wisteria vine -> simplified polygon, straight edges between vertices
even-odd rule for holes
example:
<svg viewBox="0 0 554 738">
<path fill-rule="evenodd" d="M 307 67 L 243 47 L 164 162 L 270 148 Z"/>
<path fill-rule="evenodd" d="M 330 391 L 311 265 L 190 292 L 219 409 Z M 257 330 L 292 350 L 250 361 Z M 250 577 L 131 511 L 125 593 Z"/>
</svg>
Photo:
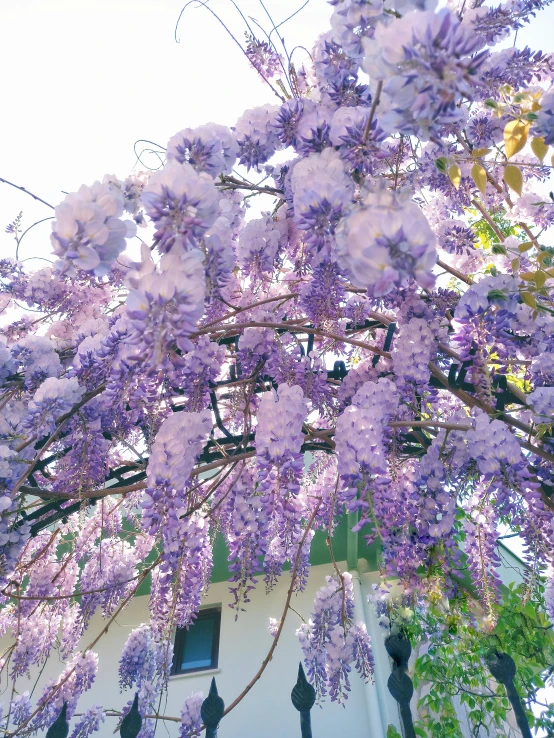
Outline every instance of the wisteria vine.
<svg viewBox="0 0 554 738">
<path fill-rule="evenodd" d="M 357 513 L 356 531 L 369 543 L 379 539 L 382 580 L 398 577 L 406 593 L 424 603 L 429 593 L 456 597 L 467 570 L 487 628 L 493 624 L 500 593 L 498 538 L 506 529 L 523 539 L 530 588 L 554 566 L 554 246 L 554 198 L 548 192 L 554 141 L 554 58 L 542 52 L 496 45 L 534 17 L 549 0 L 520 0 L 488 5 L 451 0 L 439 11 L 434 0 L 330 0 L 331 24 L 303 65 L 249 29 L 243 50 L 250 65 L 268 85 L 269 103 L 246 111 L 232 128 L 212 122 L 177 132 L 168 142 L 162 168 L 85 184 L 53 208 L 51 243 L 55 264 L 33 271 L 17 258 L 0 258 L 3 334 L 0 340 L 0 633 L 12 638 L 0 664 L 15 686 L 0 725 L 7 736 L 24 735 L 50 724 L 65 701 L 70 717 L 97 674 L 96 642 L 77 650 L 95 611 L 111 622 L 151 575 L 150 622 L 132 633 L 121 656 L 120 684 L 139 690 L 144 721 L 141 738 L 154 734 L 154 713 L 169 676 L 171 629 L 192 624 L 210 580 L 214 535 L 222 534 L 228 544 L 232 602 L 238 617 L 255 585 L 271 589 L 288 564 L 293 572 L 289 597 L 307 585 L 313 533 L 324 530 L 331 547 L 334 528 L 345 513 Z M 317 594 L 311 619 L 297 632 L 318 697 L 347 698 L 352 667 L 371 680 L 374 662 L 366 627 L 355 619 L 351 577 L 338 569 Z M 16 680 L 44 663 L 55 648 L 68 664 L 34 703 Z M 95 706 L 78 715 L 73 738 L 85 738 L 98 730 L 107 715 Z M 180 736 L 198 735 L 200 697 L 194 694 L 183 706 Z M 7 228 L 18 248 L 25 233 L 19 215 Z M 554 619 L 553 581 L 548 586 L 550 614 Z M 141 232 L 141 256 L 131 246 Z"/>
</svg>

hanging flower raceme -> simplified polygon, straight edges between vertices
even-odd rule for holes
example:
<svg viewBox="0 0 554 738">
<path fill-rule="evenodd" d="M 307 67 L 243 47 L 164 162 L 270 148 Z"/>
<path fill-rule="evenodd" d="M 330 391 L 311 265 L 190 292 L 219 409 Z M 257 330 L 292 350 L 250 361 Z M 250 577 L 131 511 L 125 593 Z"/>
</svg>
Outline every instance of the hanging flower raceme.
<svg viewBox="0 0 554 738">
<path fill-rule="evenodd" d="M 379 489 L 389 483 L 386 455 L 385 433 L 388 420 L 398 411 L 398 395 L 395 387 L 390 380 L 382 378 L 375 382 L 365 382 L 352 399 L 352 404 L 346 408 L 337 420 L 336 430 L 338 465 L 338 471 L 345 486 L 344 497 L 350 511 L 360 509 L 362 513 L 360 527 L 367 522 L 371 512 L 371 496 L 379 493 Z"/>
<path fill-rule="evenodd" d="M 354 206 L 341 223 L 336 234 L 336 256 L 340 265 L 347 270 L 355 286 L 367 288 L 369 294 L 376 296 L 388 295 L 393 289 L 405 286 L 412 278 L 423 288 L 433 287 L 435 279 L 432 270 L 436 260 L 435 237 L 425 217 L 418 206 L 409 200 L 407 193 L 398 194 L 383 190 L 378 190 L 367 194 L 361 204 Z"/>
<path fill-rule="evenodd" d="M 256 430 L 256 437 L 258 480 L 258 490 L 263 493 L 262 504 L 269 521 L 271 553 L 265 558 L 265 570 L 270 582 L 279 574 L 283 563 L 292 556 L 294 543 L 299 543 L 301 535 L 301 509 L 297 500 L 304 463 L 301 447 L 303 442 L 302 428 L 307 412 L 307 406 L 302 389 L 298 386 L 280 385 L 277 392 L 267 392 L 262 395 L 258 412 L 258 424 Z"/>
<path fill-rule="evenodd" d="M 399 385 L 403 387 L 410 386 L 417 387 L 421 391 L 428 385 L 429 375 L 428 365 L 436 346 L 435 336 L 427 321 L 420 318 L 413 318 L 403 325 L 394 340 L 394 349 L 392 353 L 393 368 Z"/>
<path fill-rule="evenodd" d="M 10 718 L 14 725 L 18 726 L 29 719 L 32 713 L 32 705 L 28 690 L 22 694 L 17 696 L 11 701 L 9 710 L 10 714 Z"/>
<path fill-rule="evenodd" d="M 146 714 L 155 711 L 164 689 L 166 689 L 173 657 L 173 648 L 169 639 L 164 640 L 155 637 L 151 627 L 143 624 L 131 632 L 124 646 L 119 666 L 119 677 L 120 689 L 134 688 L 138 697 L 138 708 L 143 720 L 143 726 L 140 733 L 148 736 L 153 735 L 155 721 L 149 718 L 145 719 Z M 131 708 L 133 703 L 131 699 L 124 708 L 123 713 L 127 714 Z"/>
<path fill-rule="evenodd" d="M 380 148 L 379 144 L 385 139 L 386 135 L 379 126 L 377 118 L 373 119 L 366 134 L 366 129 L 369 124 L 369 111 L 366 105 L 356 105 L 358 106 L 339 107 L 333 115 L 330 131 L 330 140 L 338 149 L 341 156 L 345 161 L 346 165 L 364 175 L 376 173 L 383 166 L 384 160 L 388 158 L 386 150 Z"/>
<path fill-rule="evenodd" d="M 204 257 L 198 249 L 183 253 L 176 252 L 163 255 L 156 266 L 152 260 L 147 247 L 143 247 L 141 268 L 129 276 L 130 291 L 127 300 L 127 314 L 130 320 L 130 334 L 127 341 L 137 347 L 134 356 L 136 360 L 149 361 L 155 366 L 159 362 L 165 362 L 174 342 L 181 351 L 190 351 L 193 346 L 189 339 L 203 313 L 205 296 Z"/>
<path fill-rule="evenodd" d="M 236 161 L 237 153 L 237 144 L 233 135 L 227 127 L 218 124 L 208 123 L 193 129 L 187 128 L 174 135 L 168 142 L 167 151 L 168 161 L 175 160 L 181 163 L 189 163 L 197 172 L 205 172 L 214 178 L 221 174 L 230 174 Z"/>
<path fill-rule="evenodd" d="M 269 213 L 264 213 L 262 218 L 250 220 L 240 232 L 238 244 L 238 256 L 240 265 L 244 272 L 257 276 L 269 272 L 273 269 L 275 260 L 287 237 L 287 223 L 282 219 L 273 219 Z"/>
<path fill-rule="evenodd" d="M 440 126 L 460 121 L 462 114 L 459 103 L 463 97 L 472 98 L 473 89 L 478 83 L 478 73 L 489 52 L 481 51 L 482 40 L 464 26 L 450 9 L 442 9 L 439 13 L 415 11 L 389 24 L 378 23 L 373 38 L 363 40 L 364 54 L 363 66 L 373 81 L 384 82 L 379 122 L 386 131 L 418 135 L 427 138 Z"/>
<path fill-rule="evenodd" d="M 164 537 L 167 552 L 179 551 L 179 540 L 173 536 L 173 528 L 179 525 L 179 516 L 187 511 L 186 490 L 196 460 L 208 438 L 212 427 L 211 413 L 207 410 L 197 413 L 177 412 L 170 415 L 161 425 L 153 445 L 147 472 L 148 485 L 143 504 L 143 523 L 146 530 L 154 535 L 161 531 Z"/>
<path fill-rule="evenodd" d="M 105 713 L 102 706 L 97 705 L 88 709 L 79 717 L 71 734 L 70 738 L 87 738 L 94 733 L 100 730 L 101 726 L 105 720 Z"/>
<path fill-rule="evenodd" d="M 315 688 L 320 699 L 328 692 L 333 700 L 341 702 L 345 699 L 350 688 L 350 674 L 352 664 L 365 681 L 371 680 L 374 664 L 369 635 L 363 622 L 354 622 L 354 601 L 352 575 L 344 572 L 340 578 L 333 576 L 326 577 L 326 583 L 316 594 L 311 619 L 296 631 L 303 651 L 309 679 Z"/>
<path fill-rule="evenodd" d="M 83 653 L 78 653 L 70 660 L 65 669 L 57 680 L 50 680 L 44 687 L 38 702 L 39 711 L 32 721 L 31 725 L 34 730 L 43 729 L 50 726 L 59 714 L 65 702 L 67 705 L 67 715 L 70 719 L 76 709 L 79 698 L 82 694 L 90 689 L 95 681 L 98 669 L 98 655 L 90 650 Z"/>
<path fill-rule="evenodd" d="M 43 382 L 36 391 L 28 406 L 28 414 L 24 425 L 31 432 L 41 436 L 47 435 L 53 432 L 56 426 L 56 420 L 70 411 L 83 395 L 83 388 L 80 387 L 76 378 L 62 378 L 50 377 Z"/>
<path fill-rule="evenodd" d="M 135 687 L 140 688 L 144 683 L 153 681 L 158 676 L 168 675 L 169 671 L 167 663 L 171 664 L 171 658 L 168 659 L 168 649 L 167 644 L 161 644 L 157 642 L 151 629 L 148 625 L 143 624 L 131 632 L 123 648 L 119 666 L 119 682 L 121 690 Z"/>
<path fill-rule="evenodd" d="M 347 210 L 353 192 L 354 182 L 346 174 L 344 164 L 338 152 L 332 148 L 326 148 L 320 153 L 313 153 L 295 164 L 291 177 L 295 220 L 299 228 L 305 232 L 304 238 L 315 253 L 319 252 L 331 243 L 338 222 Z"/>
<path fill-rule="evenodd" d="M 61 362 L 52 341 L 46 337 L 40 336 L 27 336 L 12 347 L 11 352 L 10 373 L 15 374 L 16 367 L 24 373 L 26 387 L 36 387 L 44 380 L 51 377 L 58 377 L 62 370 Z"/>
<path fill-rule="evenodd" d="M 211 413 L 205 410 L 199 413 L 178 412 L 171 415 L 165 420 L 156 436 L 148 467 L 147 477 L 148 485 L 143 502 L 142 522 L 145 529 L 152 535 L 161 535 L 163 546 L 162 562 L 153 579 L 151 601 L 153 605 L 152 618 L 156 631 L 164 631 L 172 621 L 183 627 L 189 624 L 199 608 L 201 595 L 209 581 L 212 554 L 209 537 L 209 525 L 202 515 L 188 509 L 197 501 L 188 492 L 189 479 L 198 455 L 206 443 L 212 427 Z M 178 597 L 173 594 L 173 588 L 177 587 Z"/>
<path fill-rule="evenodd" d="M 189 163 L 171 159 L 162 170 L 151 175 L 148 184 L 144 189 L 142 199 L 146 212 L 156 227 L 155 237 L 157 246 L 162 252 L 167 253 L 175 246 L 185 250 L 195 247 L 202 236 L 215 221 L 217 214 L 218 194 L 211 176 L 203 172 L 198 173 Z"/>
<path fill-rule="evenodd" d="M 255 587 L 257 580 L 255 576 L 259 570 L 259 557 L 265 556 L 268 546 L 268 535 L 269 529 L 267 511 L 260 496 L 256 492 L 254 464 L 246 466 L 235 476 L 220 486 L 218 497 L 214 502 L 214 506 L 219 508 L 219 524 L 225 532 L 229 547 L 229 570 L 231 574 L 229 590 L 233 598 L 231 605 L 236 611 L 236 619 L 240 611 L 245 610 L 250 600 L 249 594 Z"/>
<path fill-rule="evenodd" d="M 203 693 L 199 692 L 193 694 L 186 698 L 181 713 L 181 721 L 179 731 L 179 738 L 195 738 L 200 735 L 202 723 L 201 712 L 201 708 L 204 697 Z"/>
<path fill-rule="evenodd" d="M 279 108 L 270 104 L 248 110 L 238 119 L 234 130 L 239 150 L 238 153 L 239 163 L 259 171 L 261 165 L 268 161 L 281 146 L 279 139 L 275 130 L 276 116 Z"/>
<path fill-rule="evenodd" d="M 253 68 L 264 78 L 271 78 L 284 70 L 284 61 L 281 55 L 276 52 L 274 47 L 266 42 L 256 39 L 252 34 L 246 37 L 248 42 L 245 52 L 248 59 Z"/>
<path fill-rule="evenodd" d="M 52 225 L 51 241 L 54 252 L 60 259 L 60 269 L 72 273 L 77 269 L 93 272 L 97 276 L 102 276 L 108 273 L 111 267 L 119 255 L 126 247 L 126 239 L 134 236 L 137 230 L 133 221 L 121 220 L 125 205 L 124 196 L 119 188 L 107 182 L 95 182 L 91 187 L 84 185 L 75 193 L 70 193 L 55 210 L 55 219 Z"/>
</svg>

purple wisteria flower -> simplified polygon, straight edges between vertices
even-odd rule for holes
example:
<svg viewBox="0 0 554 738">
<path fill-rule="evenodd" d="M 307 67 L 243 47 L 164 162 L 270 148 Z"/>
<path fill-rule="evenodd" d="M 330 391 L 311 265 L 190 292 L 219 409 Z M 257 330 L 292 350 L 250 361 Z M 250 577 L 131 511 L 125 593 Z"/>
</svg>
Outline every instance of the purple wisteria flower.
<svg viewBox="0 0 554 738">
<path fill-rule="evenodd" d="M 168 142 L 167 151 L 167 159 L 189 164 L 199 172 L 205 172 L 214 178 L 221 174 L 230 174 L 236 161 L 238 148 L 235 138 L 228 128 L 219 124 L 209 123 L 193 129 L 187 128 L 174 135 Z"/>
<path fill-rule="evenodd" d="M 270 104 L 254 108 L 246 111 L 237 122 L 234 130 L 238 146 L 239 163 L 259 171 L 261 166 L 270 159 L 277 150 L 282 147 L 275 128 L 279 108 Z"/>
<path fill-rule="evenodd" d="M 394 289 L 404 286 L 411 278 L 425 288 L 433 286 L 435 280 L 432 271 L 436 260 L 435 237 L 427 221 L 415 203 L 411 202 L 406 195 L 398 195 L 382 190 L 369 193 L 360 204 L 353 207 L 341 223 L 336 235 L 336 254 L 339 264 L 347 270 L 356 286 L 367 288 L 368 292 L 376 296 L 386 295 Z"/>
<path fill-rule="evenodd" d="M 265 41 L 261 41 L 257 39 L 252 35 L 247 35 L 247 46 L 245 52 L 248 59 L 253 68 L 264 78 L 271 78 L 284 70 L 284 61 L 281 55 L 277 53 L 274 47 Z"/>
<path fill-rule="evenodd" d="M 379 119 L 384 131 L 418 135 L 427 138 L 443 125 L 461 121 L 462 111 L 458 104 L 464 98 L 473 98 L 473 89 L 478 83 L 478 71 L 489 53 L 481 50 L 482 40 L 463 26 L 456 16 L 446 8 L 436 13 L 425 11 L 415 11 L 387 24 L 378 24 L 373 38 L 364 39 L 364 52 L 363 67 L 373 80 L 383 82 L 382 102 Z"/>
<path fill-rule="evenodd" d="M 198 173 L 189 163 L 171 159 L 161 171 L 153 173 L 143 192 L 142 198 L 146 212 L 156 227 L 155 239 L 160 250 L 167 253 L 176 245 L 185 250 L 197 245 L 200 238 L 215 221 L 217 214 L 218 195 L 211 176 L 203 172 Z"/>
<path fill-rule="evenodd" d="M 304 231 L 307 243 L 317 252 L 321 251 L 326 245 L 330 244 L 339 220 L 345 212 L 353 192 L 353 182 L 346 174 L 343 162 L 338 152 L 331 148 L 327 148 L 319 154 L 315 153 L 297 162 L 291 174 L 291 183 L 295 218 L 299 228 Z"/>
<path fill-rule="evenodd" d="M 554 144 L 554 88 L 547 91 L 542 97 L 540 102 L 541 106 L 536 123 L 534 132 L 538 136 L 542 136 L 546 144 Z"/>
<path fill-rule="evenodd" d="M 14 686 L 0 720 L 5 731 L 24 735 L 46 732 L 66 701 L 72 738 L 98 736 L 115 714 L 80 698 L 95 682 L 99 658 L 87 647 L 147 584 L 151 590 L 144 622 L 129 633 L 119 664 L 122 718 L 130 712 L 135 691 L 143 721 L 139 738 L 154 738 L 167 694 L 175 628 L 190 628 L 205 599 L 220 551 L 227 550 L 229 603 L 236 619 L 258 599 L 257 586 L 270 591 L 288 569 L 290 595 L 317 589 L 311 618 L 297 631 L 309 678 L 319 694 L 343 703 L 355 673 L 371 680 L 374 658 L 365 624 L 358 620 L 360 581 L 342 570 L 341 532 L 348 521 L 369 564 L 378 549 L 378 614 L 387 630 L 421 623 L 428 638 L 443 637 L 430 621 L 457 622 L 490 632 L 503 608 L 499 537 L 515 534 L 521 538 L 529 602 L 542 599 L 544 574 L 554 567 L 553 469 L 554 381 L 553 248 L 554 194 L 548 195 L 549 145 L 554 145 L 554 63 L 550 53 L 493 45 L 524 25 L 550 0 L 516 0 L 471 8 L 455 0 L 436 11 L 436 0 L 330 0 L 330 25 L 311 49 L 285 39 L 281 21 L 260 41 L 249 26 L 245 54 L 277 100 L 238 113 L 237 126 L 180 124 L 160 168 L 102 180 L 71 193 L 53 210 L 51 244 L 58 264 L 26 251 L 34 224 L 12 213 L 6 232 L 14 251 L 0 258 L 0 636 L 7 641 L 0 671 Z M 176 719 L 180 738 L 194 738 L 202 732 L 201 694 L 192 694 Z M 38 701 L 24 690 L 33 671 L 51 674 L 54 660 L 63 659 L 62 674 L 42 681 Z M 312 542 L 327 540 L 334 569 L 313 568 Z M 554 617 L 553 582 L 538 608 Z M 391 579 L 398 590 L 399 620 L 392 620 Z M 129 240 L 141 225 L 140 258 Z M 275 639 L 282 621 L 270 620 L 270 633 Z M 468 580 L 473 601 L 466 618 Z M 34 193 L 36 208 L 49 204 Z M 469 731 L 479 731 L 469 711 Z"/>
<path fill-rule="evenodd" d="M 364 622 L 354 622 L 354 603 L 352 577 L 351 573 L 343 573 L 340 578 L 328 576 L 325 584 L 316 594 L 311 619 L 296 631 L 303 651 L 309 679 L 315 688 L 319 700 L 328 692 L 332 699 L 342 702 L 350 689 L 350 674 L 352 663 L 365 681 L 371 679 L 373 672 L 373 660 L 370 641 Z"/>
<path fill-rule="evenodd" d="M 158 265 L 154 264 L 147 248 L 143 247 L 143 260 L 138 270 L 129 276 L 130 291 L 127 300 L 126 309 L 130 324 L 129 342 L 137 347 L 136 360 L 150 359 L 155 362 L 162 360 L 166 357 L 172 341 L 176 341 L 180 349 L 186 351 L 193 347 L 188 338 L 194 330 L 203 313 L 206 287 L 203 254 L 197 249 L 184 253 L 175 252 L 162 256 Z"/>
<path fill-rule="evenodd" d="M 54 252 L 60 259 L 60 270 L 74 272 L 76 268 L 94 272 L 98 277 L 107 274 L 116 259 L 126 246 L 126 239 L 135 235 L 136 229 L 133 222 L 121 220 L 124 209 L 124 198 L 120 189 L 108 183 L 95 182 L 91 187 L 84 185 L 75 193 L 69 194 L 55 210 L 55 219 L 52 225 L 51 241 Z"/>
</svg>

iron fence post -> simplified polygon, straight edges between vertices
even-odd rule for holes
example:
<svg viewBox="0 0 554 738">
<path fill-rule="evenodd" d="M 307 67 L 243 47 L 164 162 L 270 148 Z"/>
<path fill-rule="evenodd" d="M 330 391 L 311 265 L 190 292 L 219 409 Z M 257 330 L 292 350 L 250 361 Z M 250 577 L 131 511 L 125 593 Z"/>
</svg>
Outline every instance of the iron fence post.
<svg viewBox="0 0 554 738">
<path fill-rule="evenodd" d="M 66 714 L 67 712 L 67 702 L 64 702 L 61 710 L 58 716 L 54 722 L 49 728 L 46 734 L 46 738 L 67 738 L 69 730 L 69 725 Z"/>
<path fill-rule="evenodd" d="M 312 738 L 311 721 L 311 717 L 310 712 L 315 702 L 316 693 L 314 687 L 307 681 L 301 662 L 299 665 L 297 682 L 291 693 L 291 700 L 295 708 L 300 712 L 301 738 Z"/>
<path fill-rule="evenodd" d="M 142 724 L 142 717 L 138 708 L 138 693 L 136 693 L 133 702 L 131 709 L 123 719 L 120 728 L 120 734 L 121 738 L 136 738 L 141 730 Z"/>
<path fill-rule="evenodd" d="M 530 727 L 520 698 L 515 686 L 514 681 L 516 670 L 515 662 L 509 655 L 495 650 L 488 655 L 487 662 L 490 671 L 495 680 L 499 683 L 504 685 L 509 700 L 512 706 L 518 726 L 522 734 L 523 738 L 532 738 Z"/>
<path fill-rule="evenodd" d="M 206 738 L 217 738 L 219 724 L 223 716 L 225 707 L 223 699 L 218 694 L 215 678 L 213 676 L 208 696 L 201 705 L 201 717 L 206 728 Z"/>
<path fill-rule="evenodd" d="M 403 725 L 405 738 L 416 738 L 410 704 L 414 691 L 412 681 L 407 672 L 408 664 L 412 649 L 410 641 L 401 632 L 385 638 L 385 647 L 395 666 L 388 680 L 388 690 L 399 705 L 401 719 Z"/>
</svg>

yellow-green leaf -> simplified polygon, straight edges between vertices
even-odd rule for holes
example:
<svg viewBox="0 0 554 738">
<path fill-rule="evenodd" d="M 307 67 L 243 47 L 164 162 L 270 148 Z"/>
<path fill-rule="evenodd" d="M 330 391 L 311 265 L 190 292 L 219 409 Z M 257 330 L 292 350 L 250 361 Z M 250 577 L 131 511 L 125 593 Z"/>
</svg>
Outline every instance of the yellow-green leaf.
<svg viewBox="0 0 554 738">
<path fill-rule="evenodd" d="M 526 281 L 534 281 L 535 277 L 535 272 L 522 272 L 519 276 L 520 276 L 520 278 Z"/>
<path fill-rule="evenodd" d="M 548 259 L 552 258 L 552 254 L 547 251 L 542 251 L 537 255 L 537 260 L 540 266 L 543 267 L 544 265 L 544 261 Z"/>
<path fill-rule="evenodd" d="M 486 191 L 487 177 L 486 171 L 482 165 L 475 163 L 471 170 L 471 176 L 476 185 L 482 194 L 485 195 Z"/>
<path fill-rule="evenodd" d="M 513 190 L 519 195 L 521 195 L 523 183 L 523 179 L 522 174 L 519 168 L 513 165 L 509 165 L 505 167 L 504 176 L 504 180 L 509 187 Z"/>
<path fill-rule="evenodd" d="M 531 249 L 534 245 L 532 241 L 528 241 L 518 245 L 518 249 L 520 253 L 523 253 Z"/>
<path fill-rule="evenodd" d="M 537 286 L 537 288 L 541 289 L 544 285 L 547 279 L 548 275 L 543 271 L 537 271 L 535 278 L 535 283 Z"/>
<path fill-rule="evenodd" d="M 512 271 L 516 273 L 519 269 L 520 265 L 520 259 L 518 258 L 514 258 L 511 262 Z"/>
<path fill-rule="evenodd" d="M 486 155 L 492 150 L 488 148 L 477 148 L 472 150 L 472 156 L 475 158 L 479 158 Z"/>
<path fill-rule="evenodd" d="M 524 303 L 530 307 L 532 308 L 536 308 L 537 304 L 535 298 L 530 292 L 524 291 L 522 292 L 521 293 L 521 297 Z"/>
<path fill-rule="evenodd" d="M 536 157 L 542 162 L 547 154 L 549 146 L 545 144 L 543 137 L 534 137 L 531 142 L 531 148 Z"/>
<path fill-rule="evenodd" d="M 461 171 L 458 165 L 455 163 L 449 168 L 448 173 L 450 180 L 457 190 L 458 189 L 461 181 Z"/>
<path fill-rule="evenodd" d="M 523 149 L 527 141 L 530 123 L 519 120 L 514 120 L 505 125 L 504 133 L 505 151 L 507 158 L 510 158 Z"/>
</svg>

